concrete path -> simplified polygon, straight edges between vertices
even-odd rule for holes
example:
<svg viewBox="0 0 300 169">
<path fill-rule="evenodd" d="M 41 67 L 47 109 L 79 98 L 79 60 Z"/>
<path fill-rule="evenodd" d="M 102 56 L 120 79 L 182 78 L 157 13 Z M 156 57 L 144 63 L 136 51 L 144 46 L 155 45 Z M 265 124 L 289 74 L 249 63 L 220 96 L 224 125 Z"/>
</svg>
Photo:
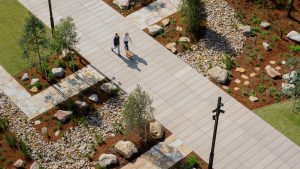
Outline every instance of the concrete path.
<svg viewBox="0 0 300 169">
<path fill-rule="evenodd" d="M 0 66 L 0 75 L 1 79 L 0 84 L 0 89 L 27 115 L 29 119 L 33 118 L 42 113 L 52 108 L 56 105 L 60 103 L 77 94 L 83 90 L 87 88 L 104 79 L 105 77 L 95 70 L 92 66 L 89 65 L 67 77 L 60 82 L 33 96 L 28 93 L 25 88 L 20 85 L 17 81 Z"/>
<path fill-rule="evenodd" d="M 173 14 L 173 13 L 177 12 L 180 0 L 158 0 L 141 9 L 131 14 L 126 17 L 128 19 L 138 27 L 141 29 L 147 28 L 149 26 L 168 16 Z"/>
<path fill-rule="evenodd" d="M 221 114 L 216 147 L 214 168 L 226 168 L 230 169 L 237 168 L 251 168 L 255 169 L 266 168 L 300 168 L 300 148 L 248 109 L 212 83 L 178 58 L 124 17 L 100 0 L 52 0 L 52 4 L 55 21 L 63 17 L 69 16 L 73 17 L 79 34 L 81 38 L 78 48 L 80 53 L 95 67 L 129 93 L 139 84 L 153 97 L 153 104 L 156 110 L 155 117 L 174 134 L 201 157 L 208 162 L 214 123 L 211 111 L 216 108 L 217 96 L 223 96 L 225 114 Z M 117 57 L 110 49 L 113 37 L 117 31 L 123 37 L 125 32 L 129 32 L 134 43 L 130 48 L 136 55 L 133 60 L 129 60 L 124 57 Z M 19 0 L 22 4 L 49 26 L 49 14 L 47 0 Z"/>
<path fill-rule="evenodd" d="M 169 168 L 179 161 L 185 157 L 190 153 L 191 153 L 191 150 L 184 145 L 182 141 L 178 139 L 173 135 L 169 136 L 164 142 L 160 142 L 160 143 L 154 146 L 148 151 L 138 158 L 133 162 L 128 164 L 124 167 L 121 169 L 167 169 Z"/>
</svg>

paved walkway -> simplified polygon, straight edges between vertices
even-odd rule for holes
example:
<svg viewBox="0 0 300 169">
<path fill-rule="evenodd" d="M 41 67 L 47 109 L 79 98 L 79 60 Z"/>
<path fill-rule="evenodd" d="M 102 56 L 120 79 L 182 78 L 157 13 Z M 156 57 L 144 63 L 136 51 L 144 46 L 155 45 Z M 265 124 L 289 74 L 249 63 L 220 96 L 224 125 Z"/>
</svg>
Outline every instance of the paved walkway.
<svg viewBox="0 0 300 169">
<path fill-rule="evenodd" d="M 124 167 L 121 169 L 167 169 L 174 165 L 175 163 L 179 161 L 185 157 L 190 153 L 191 153 L 191 150 L 184 145 L 182 141 L 178 139 L 173 135 L 169 136 L 164 142 L 160 142 L 160 143 L 154 146 L 148 151 L 138 158 L 133 162 L 128 164 Z"/>
<path fill-rule="evenodd" d="M 79 52 L 100 71 L 120 85 L 126 92 L 131 92 L 139 83 L 153 98 L 153 104 L 156 110 L 155 117 L 181 140 L 206 161 L 208 161 L 213 130 L 212 111 L 216 107 L 217 97 L 222 95 L 225 113 L 221 115 L 218 133 L 215 155 L 215 168 L 252 168 L 256 169 L 265 168 L 300 168 L 300 148 L 248 109 L 212 83 L 178 58 L 160 44 L 102 1 L 98 0 L 52 0 L 52 4 L 55 21 L 63 17 L 69 16 L 73 17 L 80 37 Z M 115 32 L 119 32 L 122 37 L 128 31 L 134 43 L 130 48 L 136 55 L 133 60 L 129 60 L 124 57 L 119 57 L 111 52 L 112 39 Z M 22 4 L 49 26 L 49 12 L 46 0 L 19 0 Z"/>
<path fill-rule="evenodd" d="M 141 9 L 131 14 L 126 17 L 128 19 L 138 27 L 141 29 L 147 28 L 148 27 L 153 24 L 170 15 L 171 15 L 177 11 L 179 4 L 180 0 L 158 0 Z"/>
<path fill-rule="evenodd" d="M 0 89 L 27 115 L 29 119 L 33 118 L 42 113 L 52 108 L 56 105 L 69 98 L 77 94 L 81 91 L 93 85 L 101 80 L 105 78 L 91 66 L 89 65 L 69 76 L 60 82 L 33 96 L 28 93 L 25 88 L 20 85 L 12 76 L 5 71 L 0 64 L 0 75 L 1 79 L 0 84 Z"/>
</svg>

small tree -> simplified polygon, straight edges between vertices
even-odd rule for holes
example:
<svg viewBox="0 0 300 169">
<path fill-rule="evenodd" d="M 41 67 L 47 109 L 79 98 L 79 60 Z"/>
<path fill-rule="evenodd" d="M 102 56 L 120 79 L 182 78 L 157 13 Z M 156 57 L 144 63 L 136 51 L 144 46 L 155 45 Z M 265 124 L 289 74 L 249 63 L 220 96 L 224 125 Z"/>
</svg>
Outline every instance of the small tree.
<svg viewBox="0 0 300 169">
<path fill-rule="evenodd" d="M 23 57 L 27 59 L 31 58 L 32 59 L 38 57 L 39 67 L 42 72 L 46 75 L 43 69 L 42 68 L 42 58 L 43 52 L 47 47 L 48 43 L 48 39 L 46 33 L 45 27 L 44 25 L 39 19 L 32 15 L 30 15 L 26 20 L 25 24 L 23 28 L 23 33 L 20 39 L 19 44 L 21 48 L 23 55 Z"/>
<path fill-rule="evenodd" d="M 55 27 L 55 29 L 52 42 L 51 41 L 51 46 L 52 50 L 56 52 L 57 54 L 61 54 L 63 50 L 66 50 L 70 48 L 75 48 L 76 44 L 80 41 L 79 40 L 77 36 L 75 25 L 72 18 L 71 17 L 67 17 L 62 19 L 61 19 L 59 23 Z"/>
<path fill-rule="evenodd" d="M 199 35 L 201 26 L 206 17 L 205 9 L 204 4 L 202 1 L 203 0 L 182 0 L 182 3 L 180 9 L 181 12 L 181 16 L 183 20 L 187 25 L 190 31 L 197 36 Z"/>
<path fill-rule="evenodd" d="M 295 112 L 300 112 L 300 58 L 295 57 L 291 57 L 293 58 L 288 59 L 287 64 L 289 67 L 293 68 L 295 72 L 294 75 L 293 79 L 293 83 L 295 86 L 295 87 L 291 93 L 292 93 L 291 96 L 294 101 L 294 105 L 293 110 Z"/>
<path fill-rule="evenodd" d="M 140 136 L 143 137 L 145 142 L 147 142 L 147 127 L 149 123 L 153 118 L 153 108 L 151 107 L 152 101 L 148 94 L 144 91 L 142 90 L 140 85 L 137 85 L 137 86 L 133 92 L 128 96 L 128 100 L 125 103 L 123 113 L 125 119 L 127 123 L 128 127 L 129 130 L 136 129 L 138 130 Z"/>
</svg>

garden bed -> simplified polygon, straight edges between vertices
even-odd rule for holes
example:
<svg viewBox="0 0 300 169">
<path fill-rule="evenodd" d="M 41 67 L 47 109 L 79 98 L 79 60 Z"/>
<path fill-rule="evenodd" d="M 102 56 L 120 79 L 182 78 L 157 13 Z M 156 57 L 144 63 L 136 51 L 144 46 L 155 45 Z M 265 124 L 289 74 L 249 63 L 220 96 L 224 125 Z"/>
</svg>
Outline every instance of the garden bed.
<svg viewBox="0 0 300 169">
<path fill-rule="evenodd" d="M 121 8 L 113 3 L 114 0 L 102 0 L 106 3 L 121 14 L 125 17 L 134 12 L 139 10 L 144 7 L 152 3 L 157 0 L 144 0 L 136 1 L 138 2 L 133 1 L 131 1 L 135 3 L 134 4 L 133 6 L 129 7 L 129 9 L 119 9 Z"/>
<path fill-rule="evenodd" d="M 73 57 L 72 62 L 70 58 L 60 59 L 60 57 L 56 55 L 54 55 L 48 58 L 45 62 L 47 63 L 48 71 L 50 72 L 52 68 L 56 68 L 60 67 L 64 68 L 64 76 L 60 78 L 57 77 L 52 79 L 51 81 L 47 80 L 43 74 L 35 67 L 31 67 L 23 71 L 15 76 L 15 79 L 32 95 L 34 95 L 46 89 L 50 86 L 55 84 L 59 82 L 66 77 L 81 69 L 90 63 L 77 54 L 74 54 Z M 38 83 L 40 84 L 32 85 L 30 83 L 33 78 L 38 78 L 40 82 Z M 29 80 L 23 81 L 22 80 L 22 76 L 26 73 L 28 74 Z M 31 89 L 35 86 L 39 88 L 40 89 L 36 92 L 32 92 Z M 74 70 L 73 68 L 69 66 L 69 62 L 71 62 L 71 64 L 75 65 Z M 38 66 L 39 67 L 38 63 L 34 63 Z"/>
<path fill-rule="evenodd" d="M 179 161 L 169 169 L 186 169 L 184 168 L 190 169 L 188 168 L 194 169 L 206 169 L 208 168 L 208 164 L 195 153 L 193 152 L 192 152 L 186 156 L 186 157 Z M 186 167 L 190 166 L 189 168 Z"/>
<path fill-rule="evenodd" d="M 148 138 L 148 139 L 147 143 L 144 143 L 144 142 L 140 136 L 135 132 L 134 131 L 130 133 L 126 134 L 125 134 L 121 132 L 117 133 L 114 137 L 109 137 L 107 138 L 102 142 L 94 147 L 95 152 L 94 153 L 90 158 L 91 161 L 98 161 L 99 156 L 104 153 L 108 154 L 112 154 L 116 155 L 119 162 L 113 166 L 111 166 L 108 168 L 119 169 L 131 162 L 139 157 L 154 146 L 163 141 L 172 134 L 171 133 L 171 132 L 167 130 L 167 129 L 163 127 L 164 131 L 164 136 L 160 139 L 155 139 L 151 138 L 150 133 L 147 134 Z M 130 141 L 135 145 L 138 151 L 139 152 L 134 154 L 128 159 L 126 159 L 126 158 L 122 156 L 114 150 L 114 146 L 117 142 L 122 140 L 129 141 Z M 97 164 L 96 166 L 93 167 L 97 167 Z"/>
<path fill-rule="evenodd" d="M 286 17 L 287 10 L 283 10 L 262 8 L 247 1 L 243 0 L 235 1 L 227 0 L 233 7 L 236 11 L 237 15 L 241 20 L 243 24 L 251 26 L 253 36 L 249 37 L 246 41 L 242 54 L 235 59 L 234 58 L 235 65 L 232 67 L 230 72 L 231 76 L 231 81 L 225 88 L 221 85 L 217 84 L 218 86 L 226 91 L 236 99 L 242 103 L 247 107 L 251 109 L 262 107 L 279 101 L 286 100 L 286 97 L 282 94 L 281 85 L 284 81 L 281 79 L 272 79 L 266 72 L 265 67 L 269 65 L 277 70 L 281 75 L 293 71 L 285 64 L 290 57 L 300 57 L 299 52 L 292 51 L 297 44 L 285 37 L 292 30 L 300 31 L 300 24 L 292 19 Z M 300 2 L 296 0 L 295 4 L 296 10 L 292 12 L 292 16 L 300 21 Z M 265 29 L 260 26 L 260 21 L 268 21 L 271 25 L 271 29 Z M 263 42 L 267 42 L 271 47 L 272 51 L 266 51 L 263 46 Z M 250 96 L 254 96 L 258 98 L 258 102 L 251 102 L 249 99 Z M 237 67 L 241 67 L 245 69 L 244 73 L 235 71 Z M 250 79 L 245 79 L 240 76 L 245 75 Z M 240 80 L 240 84 L 235 82 L 236 78 Z M 245 81 L 249 81 L 249 85 L 244 85 Z M 251 73 L 255 73 L 253 77 L 250 76 Z M 235 90 L 235 88 L 239 88 L 239 90 Z"/>
<path fill-rule="evenodd" d="M 159 35 L 152 37 L 157 41 L 164 46 L 165 46 L 170 43 L 174 43 L 175 41 L 177 48 L 176 46 L 177 52 L 174 53 L 181 53 L 185 51 L 190 49 L 192 45 L 197 44 L 198 40 L 204 35 L 206 27 L 204 23 L 202 26 L 203 31 L 199 33 L 199 37 L 195 37 L 188 29 L 187 26 L 180 17 L 180 12 L 177 12 L 164 19 L 168 19 L 171 21 L 170 22 L 167 26 L 163 26 L 161 20 L 155 23 L 156 24 L 163 27 L 163 32 Z M 180 37 L 187 37 L 190 39 L 190 43 L 184 42 L 179 42 Z M 144 31 L 150 35 L 148 28 L 145 28 Z"/>
<path fill-rule="evenodd" d="M 110 98 L 115 96 L 114 95 L 110 95 L 101 90 L 100 91 L 100 86 L 105 83 L 110 81 L 106 80 L 101 81 L 87 89 L 65 101 L 59 104 L 53 108 L 31 120 L 34 124 L 36 121 L 40 121 L 40 124 L 34 125 L 36 129 L 46 141 L 55 141 L 61 138 L 67 130 L 78 125 L 80 123 L 87 127 L 87 116 L 92 115 L 92 113 L 101 108 L 106 101 Z M 73 115 L 64 123 L 61 122 L 53 115 L 59 110 L 73 111 Z M 96 94 L 98 97 L 100 101 L 96 103 L 88 99 L 92 94 Z M 74 102 L 78 100 L 87 103 L 87 107 L 86 105 L 85 108 L 81 108 Z M 43 134 L 42 130 L 43 126 L 47 128 L 47 132 Z M 59 131 L 59 135 L 55 136 L 55 131 Z"/>
<path fill-rule="evenodd" d="M 29 158 L 31 157 L 26 157 L 22 151 L 21 150 L 21 146 L 20 141 L 17 140 L 14 135 L 10 131 L 6 130 L 7 131 L 1 131 L 0 134 L 0 168 L 15 168 L 14 166 L 14 162 L 20 159 L 21 159 L 26 162 L 26 167 L 24 168 L 29 169 L 30 167 L 30 165 L 34 162 Z"/>
</svg>

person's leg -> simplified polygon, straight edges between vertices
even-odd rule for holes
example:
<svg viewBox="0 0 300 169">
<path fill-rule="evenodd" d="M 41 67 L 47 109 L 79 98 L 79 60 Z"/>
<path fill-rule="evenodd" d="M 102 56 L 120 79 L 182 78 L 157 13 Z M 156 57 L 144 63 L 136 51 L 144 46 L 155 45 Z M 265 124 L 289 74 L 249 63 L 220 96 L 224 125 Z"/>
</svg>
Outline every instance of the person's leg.
<svg viewBox="0 0 300 169">
<path fill-rule="evenodd" d="M 128 50 L 129 50 L 128 43 L 128 41 L 126 41 L 124 42 L 125 46 L 125 49 Z"/>
<path fill-rule="evenodd" d="M 117 47 L 118 51 L 118 55 L 120 55 L 120 45 L 115 46 Z"/>
</svg>

